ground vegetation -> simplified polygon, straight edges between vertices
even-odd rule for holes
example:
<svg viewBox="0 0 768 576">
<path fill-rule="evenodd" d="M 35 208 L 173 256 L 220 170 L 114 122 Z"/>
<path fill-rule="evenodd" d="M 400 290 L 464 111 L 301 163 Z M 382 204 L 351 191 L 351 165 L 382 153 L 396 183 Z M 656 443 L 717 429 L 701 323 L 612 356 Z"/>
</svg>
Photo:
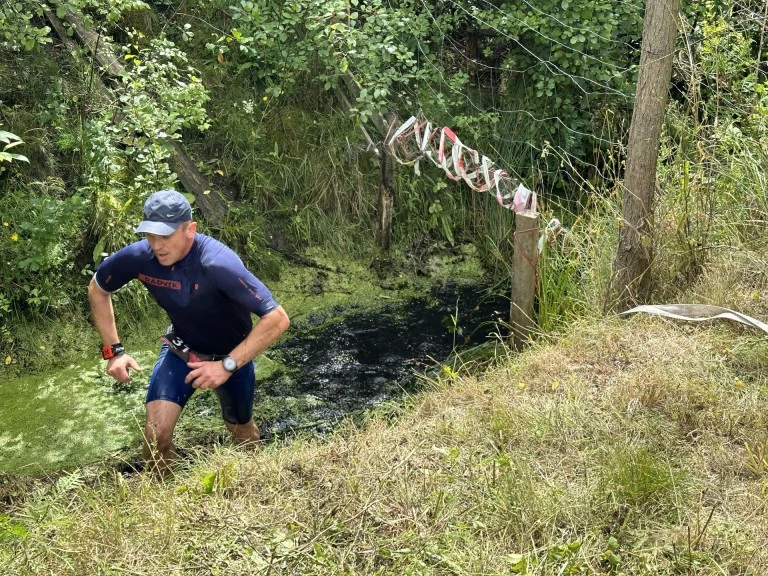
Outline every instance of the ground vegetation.
<svg viewBox="0 0 768 576">
<path fill-rule="evenodd" d="M 323 437 L 298 435 L 249 453 L 217 444 L 192 446 L 175 475 L 164 482 L 103 463 L 33 478 L 1 477 L 0 562 L 11 574 L 239 574 L 764 574 L 768 569 L 766 550 L 766 348 L 764 336 L 727 324 L 687 325 L 643 317 L 617 318 L 605 313 L 621 219 L 620 198 L 642 30 L 641 2 L 437 2 L 201 1 L 37 2 L 21 0 L 0 5 L 0 340 L 1 386 L 23 373 L 53 371 L 98 349 L 85 312 L 85 285 L 101 257 L 131 239 L 144 197 L 157 188 L 180 185 L 171 163 L 178 143 L 229 210 L 218 223 L 201 218 L 201 227 L 231 244 L 266 281 L 284 282 L 288 264 L 363 265 L 365 280 L 392 288 L 426 273 L 434 255 L 473 245 L 491 290 L 505 290 L 513 241 L 510 217 L 489 193 L 473 193 L 436 170 L 398 168 L 392 250 L 383 258 L 373 242 L 378 162 L 360 128 L 375 142 L 381 139 L 373 119 L 391 110 L 403 118 L 419 112 L 438 125 L 447 125 L 537 192 L 544 221 L 557 217 L 564 226 L 541 244 L 535 342 L 519 356 L 498 343 L 489 361 L 452 359 L 423 377 L 424 391 L 385 405 Z M 755 1 L 682 3 L 670 91 L 657 162 L 650 301 L 716 304 L 765 320 L 768 315 L 768 240 L 766 8 Z M 54 30 L 46 10 L 69 26 L 68 11 L 74 11 L 122 63 L 122 74 L 110 74 L 82 44 L 72 52 Z M 161 321 L 140 287 L 127 288 L 115 300 L 126 330 Z M 338 96 L 351 74 L 359 90 Z"/>
</svg>

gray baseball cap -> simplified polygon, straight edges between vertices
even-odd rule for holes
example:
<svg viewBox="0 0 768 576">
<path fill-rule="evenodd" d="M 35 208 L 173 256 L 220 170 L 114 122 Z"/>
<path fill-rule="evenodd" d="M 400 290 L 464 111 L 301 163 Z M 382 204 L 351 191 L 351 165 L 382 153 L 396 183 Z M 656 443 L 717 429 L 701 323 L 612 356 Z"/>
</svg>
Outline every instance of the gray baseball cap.
<svg viewBox="0 0 768 576">
<path fill-rule="evenodd" d="M 164 236 L 172 235 L 181 223 L 192 220 L 192 214 L 191 205 L 184 195 L 174 189 L 169 189 L 156 192 L 149 196 L 144 205 L 143 212 L 144 219 L 135 229 L 135 233 L 149 233 Z"/>
</svg>

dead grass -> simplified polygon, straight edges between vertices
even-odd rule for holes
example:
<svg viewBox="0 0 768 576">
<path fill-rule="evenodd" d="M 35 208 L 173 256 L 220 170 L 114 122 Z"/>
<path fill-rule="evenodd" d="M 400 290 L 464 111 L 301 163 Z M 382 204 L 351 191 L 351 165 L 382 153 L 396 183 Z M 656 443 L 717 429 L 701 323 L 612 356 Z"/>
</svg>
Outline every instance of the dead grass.
<svg viewBox="0 0 768 576">
<path fill-rule="evenodd" d="M 360 429 L 348 424 L 326 440 L 304 439 L 266 446 L 255 453 L 220 447 L 190 458 L 169 481 L 82 469 L 33 490 L 24 503 L 0 518 L 0 562 L 10 574 L 185 574 L 602 574 L 768 574 L 768 451 L 766 349 L 763 339 L 732 325 L 684 325 L 657 318 L 638 316 L 578 323 L 553 343 L 535 345 L 520 356 L 503 358 L 482 375 L 432 380 L 428 391 L 375 415 Z M 731 293 L 733 307 L 752 303 L 757 314 L 763 301 L 747 295 L 765 288 L 761 281 Z M 697 290 L 711 295 L 722 278 L 714 273 L 703 276 Z"/>
</svg>

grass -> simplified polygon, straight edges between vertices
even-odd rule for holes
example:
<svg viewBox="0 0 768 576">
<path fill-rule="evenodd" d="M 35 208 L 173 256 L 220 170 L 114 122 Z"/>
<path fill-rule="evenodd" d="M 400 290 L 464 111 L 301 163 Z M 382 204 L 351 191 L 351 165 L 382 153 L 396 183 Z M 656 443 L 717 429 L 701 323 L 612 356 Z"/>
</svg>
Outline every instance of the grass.
<svg viewBox="0 0 768 576">
<path fill-rule="evenodd" d="M 214 444 L 186 455 L 173 477 L 161 482 L 145 474 L 123 474 L 105 464 L 85 466 L 51 477 L 16 479 L 0 477 L 0 564 L 8 574 L 544 574 L 768 574 L 766 502 L 768 467 L 766 339 L 729 324 L 686 325 L 655 318 L 604 318 L 590 308 L 600 300 L 615 244 L 613 218 L 585 222 L 583 234 L 596 239 L 585 253 L 547 261 L 543 303 L 554 330 L 520 356 L 502 356 L 483 372 L 473 374 L 459 365 L 429 381 L 428 391 L 372 413 L 364 424 L 349 423 L 327 438 L 306 437 L 271 443 L 251 452 Z M 375 162 L 347 121 L 327 127 L 297 110 L 249 121 L 238 108 L 219 98 L 216 107 L 233 112 L 209 137 L 208 169 L 241 184 L 242 222 L 255 212 L 252 227 L 224 231 L 252 250 L 269 237 L 277 249 L 329 246 L 342 254 L 369 254 L 371 239 L 359 240 L 372 221 Z M 760 159 L 728 153 L 727 166 L 709 155 L 698 180 L 677 172 L 680 162 L 660 162 L 675 168 L 662 175 L 657 283 L 668 289 L 660 298 L 724 305 L 761 318 L 766 316 L 765 193 Z M 17 379 L 43 354 L 42 370 L 60 367 L 60 342 L 67 342 L 70 352 L 93 354 L 97 338 L 83 318 L 73 318 L 70 327 L 36 338 L 36 325 L 9 354 L 0 419 L 0 455 L 17 440 L 30 390 L 48 422 L 13 452 L 18 461 L 33 460 L 32 443 L 44 451 L 57 436 L 70 437 L 73 452 L 106 440 L 103 430 L 84 440 L 72 428 L 106 409 L 100 395 L 95 407 L 74 403 L 89 392 L 78 378 L 41 375 Z M 466 228 L 487 241 L 486 252 L 508 254 L 512 222 L 489 195 L 471 194 L 455 185 L 448 193 L 427 175 L 417 181 L 401 169 L 396 236 L 403 250 L 450 241 L 444 230 Z M 407 278 L 357 285 L 332 272 L 307 269 L 275 290 L 294 318 L 357 298 L 390 298 Z M 535 189 L 548 173 L 553 151 L 545 148 L 538 161 L 519 142 L 541 142 L 504 114 L 496 132 L 516 135 L 491 146 L 469 142 L 508 166 L 540 164 L 530 177 Z M 33 173 L 41 178 L 61 164 L 65 173 L 80 173 L 66 153 L 54 159 L 52 143 L 28 137 L 23 127 L 40 124 L 21 110 L 7 127 L 28 140 Z M 729 189 L 747 192 L 753 202 L 729 194 L 728 203 L 741 209 L 720 215 L 709 173 L 714 165 Z M 134 349 L 158 336 L 140 317 L 121 325 L 121 333 L 135 334 Z M 34 73 L 14 77 L 22 84 L 59 101 L 57 93 L 41 89 L 48 76 Z M 287 238 L 271 238 L 266 221 L 285 226 Z M 733 146 L 711 131 L 714 152 Z M 543 200 L 556 205 L 559 190 L 552 187 Z M 137 305 L 128 298 L 117 303 L 122 313 Z M 754 252 L 733 250 L 736 243 L 752 244 Z M 748 130 L 744 130 L 744 152 L 753 149 Z M 569 313 L 575 309 L 591 318 L 576 321 Z M 220 141 L 231 142 L 223 155 L 216 149 Z M 26 100 L 5 89 L 12 103 Z M 64 388 L 66 401 L 51 400 Z"/>
<path fill-rule="evenodd" d="M 123 473 L 106 463 L 79 467 L 47 478 L 0 478 L 0 563 L 9 575 L 152 574 L 626 574 L 768 574 L 766 499 L 768 484 L 766 340 L 729 324 L 687 325 L 650 317 L 604 318 L 597 311 L 613 255 L 615 213 L 596 202 L 606 217 L 566 223 L 575 242 L 567 253 L 549 252 L 543 262 L 542 301 L 552 331 L 520 356 L 502 355 L 483 372 L 466 370 L 461 363 L 426 381 L 428 390 L 399 404 L 382 406 L 363 423 L 348 422 L 327 438 L 299 437 L 269 443 L 252 452 L 215 443 L 188 451 L 172 477 L 162 482 L 142 473 Z M 355 225 L 332 208 L 341 202 L 334 174 L 342 156 L 324 167 L 278 145 L 269 166 L 294 165 L 273 177 L 284 185 L 264 188 L 256 154 L 246 155 L 239 174 L 254 170 L 242 200 L 260 208 L 260 219 L 282 214 L 291 224 L 286 252 L 295 244 L 316 247 L 307 254 L 328 268 L 287 269 L 270 285 L 295 319 L 354 301 L 385 301 L 421 287 L 414 272 L 436 269 L 453 280 L 469 276 L 461 253 L 449 264 L 416 259 L 382 281 L 365 265 L 343 262 L 344 273 L 316 248 L 327 243 L 348 254 Z M 765 255 L 757 249 L 735 252 L 729 243 L 726 251 L 712 245 L 706 264 L 684 280 L 696 282 L 686 294 L 678 293 L 680 283 L 664 282 L 677 300 L 724 305 L 757 317 L 768 315 Z M 489 196 L 471 195 L 479 219 L 473 224 L 501 254 L 510 243 L 510 221 Z M 116 305 L 137 350 L 147 337 L 155 345 L 158 331 L 130 318 L 136 295 L 128 294 Z M 44 377 L 16 382 L 3 409 L 19 403 L 30 386 L 82 392 L 72 381 Z M 337 185 L 355 195 L 361 222 L 371 206 L 364 181 Z M 425 179 L 412 189 L 401 187 L 401 201 L 411 192 L 415 206 L 429 206 L 431 184 Z M 84 407 L 50 403 L 65 424 L 90 418 Z M 95 351 L 96 334 L 74 339 L 74 329 L 57 337 Z M 41 428 L 30 442 L 43 447 L 58 435 L 56 426 Z M 245 246 L 260 245 L 261 221 L 240 237 Z M 662 253 L 670 253 L 675 226 L 662 229 Z M 659 276 L 676 278 L 678 258 L 668 258 Z M 470 219 L 470 212 L 458 210 L 444 216 L 457 224 Z M 11 431 L 25 424 L 2 415 L 0 421 Z M 20 461 L 36 456 L 19 448 L 14 455 Z M 53 353 L 57 333 L 42 344 Z"/>
<path fill-rule="evenodd" d="M 0 559 L 9 574 L 529 574 L 764 574 L 768 569 L 764 507 L 768 473 L 757 457 L 764 452 L 768 382 L 763 368 L 765 348 L 753 335 L 727 325 L 689 326 L 641 316 L 576 324 L 555 343 L 537 344 L 520 356 L 503 358 L 481 375 L 431 380 L 428 392 L 409 398 L 404 405 L 383 407 L 359 428 L 349 424 L 326 439 L 302 438 L 268 444 L 253 452 L 215 445 L 191 455 L 180 465 L 174 477 L 162 482 L 141 474 L 125 476 L 99 467 L 78 469 L 52 483 L 41 482 L 9 505 L 0 520 Z"/>
<path fill-rule="evenodd" d="M 161 482 L 143 473 L 122 473 L 109 464 L 96 464 L 37 479 L 0 478 L 0 562 L 11 575 L 148 574 L 554 574 L 765 574 L 768 570 L 766 495 L 768 488 L 768 388 L 765 338 L 733 324 L 689 325 L 651 317 L 599 317 L 591 287 L 601 287 L 607 259 L 603 243 L 580 240 L 603 235 L 592 221 L 570 226 L 582 265 L 576 270 L 550 259 L 552 306 L 567 296 L 585 303 L 584 317 L 560 322 L 561 310 L 552 307 L 552 325 L 558 328 L 520 355 L 500 354 L 484 371 L 468 370 L 457 360 L 452 369 L 425 379 L 427 391 L 378 409 L 364 421 L 348 422 L 327 438 L 301 437 L 268 443 L 253 452 L 218 444 L 199 446 L 186 454 L 173 477 Z M 411 273 L 377 280 L 370 268 L 344 261 L 342 268 L 317 252 L 308 253 L 330 270 L 307 267 L 269 283 L 295 318 L 358 300 L 386 300 L 421 286 Z M 768 281 L 763 250 L 713 251 L 688 292 L 677 294 L 678 301 L 720 304 L 759 318 L 765 317 Z M 470 276 L 469 255 L 457 253 L 448 260 L 418 262 L 420 269 L 439 271 L 445 280 Z M 72 382 L 42 379 L 48 388 L 72 387 Z M 49 428 L 34 440 L 41 445 L 56 432 Z M 21 425 L 0 416 L 12 431 Z M 140 321 L 126 331 L 142 334 Z M 76 413 L 78 422 L 89 417 L 85 411 Z"/>
</svg>

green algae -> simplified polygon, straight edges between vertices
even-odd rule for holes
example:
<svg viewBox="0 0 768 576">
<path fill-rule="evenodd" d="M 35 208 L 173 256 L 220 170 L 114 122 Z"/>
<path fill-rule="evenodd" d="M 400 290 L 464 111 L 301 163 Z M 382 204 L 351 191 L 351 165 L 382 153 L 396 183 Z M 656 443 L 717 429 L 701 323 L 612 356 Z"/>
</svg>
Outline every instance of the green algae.
<svg viewBox="0 0 768 576">
<path fill-rule="evenodd" d="M 370 261 L 335 260 L 324 256 L 315 251 L 309 251 L 308 256 L 318 266 L 285 266 L 279 279 L 268 284 L 292 319 L 304 319 L 313 314 L 319 314 L 334 308 L 350 308 L 361 307 L 370 310 L 384 306 L 396 300 L 402 300 L 425 295 L 432 287 L 447 283 L 460 284 L 474 284 L 484 277 L 484 272 L 477 256 L 475 245 L 463 244 L 420 259 L 396 252 L 386 257 L 380 256 Z"/>
<path fill-rule="evenodd" d="M 142 387 L 136 383 L 120 387 L 103 373 L 101 363 L 91 361 L 73 364 L 52 374 L 42 374 L 1 380 L 0 387 L 4 400 L 0 407 L 0 471 L 31 475 L 56 469 L 64 469 L 96 460 L 121 448 L 140 435 L 140 414 Z"/>
<path fill-rule="evenodd" d="M 142 372 L 133 372 L 133 379 L 128 383 L 119 383 L 104 374 L 104 361 L 79 362 L 47 375 L 41 374 L 0 380 L 0 392 L 4 399 L 0 406 L 0 472 L 24 475 L 32 475 L 69 468 L 97 461 L 117 452 L 139 452 L 144 422 L 144 400 L 149 379 L 158 350 L 140 350 L 131 353 L 142 368 Z M 182 438 L 192 436 L 201 429 L 226 430 L 219 415 L 218 402 L 213 391 L 195 392 L 179 423 L 179 434 Z M 265 378 L 281 368 L 279 364 L 262 355 L 257 364 L 257 379 Z"/>
<path fill-rule="evenodd" d="M 116 308 L 118 327 L 129 352 L 143 368 L 129 384 L 119 384 L 104 374 L 102 361 L 97 358 L 98 336 L 95 330 L 81 330 L 82 319 L 65 330 L 51 329 L 50 334 L 66 334 L 63 343 L 48 342 L 43 346 L 37 345 L 30 357 L 39 361 L 37 374 L 34 365 L 27 365 L 23 371 L 15 363 L 0 375 L 0 393 L 4 394 L 0 408 L 0 472 L 24 475 L 37 475 L 106 459 L 112 454 L 129 452 L 138 456 L 144 419 L 144 397 L 159 346 L 158 337 L 167 321 L 163 312 L 151 302 L 143 302 L 144 315 L 130 314 L 131 304 L 118 301 Z M 477 282 L 483 274 L 471 245 L 464 245 L 429 258 L 413 261 L 402 255 L 393 255 L 382 265 L 380 261 L 368 262 L 335 261 L 316 253 L 307 254 L 318 266 L 284 265 L 280 279 L 269 281 L 269 287 L 295 322 L 294 331 L 303 319 L 326 316 L 330 322 L 349 311 L 374 310 L 391 303 L 427 293 L 430 287 L 447 282 L 459 284 Z M 291 367 L 283 366 L 279 354 L 268 351 L 257 360 L 257 393 L 253 416 L 258 423 L 292 415 L 301 424 L 301 411 L 315 407 L 319 400 L 307 394 L 291 394 Z M 213 435 L 226 435 L 215 394 L 208 392 L 194 394 L 179 422 L 176 438 L 182 443 Z M 280 398 L 273 398 L 258 383 L 276 373 L 280 374 L 285 394 Z M 64 346 L 70 362 L 63 366 L 56 356 Z"/>
<path fill-rule="evenodd" d="M 0 379 L 0 393 L 4 397 L 0 407 L 0 472 L 33 476 L 53 471 L 67 469 L 103 459 L 113 454 L 138 456 L 144 422 L 144 400 L 149 380 L 159 349 L 159 327 L 168 323 L 166 318 L 155 318 L 126 341 L 133 343 L 127 349 L 141 367 L 141 371 L 132 373 L 133 379 L 128 383 L 120 383 L 105 375 L 103 361 L 99 359 L 81 360 L 65 366 L 49 367 L 51 359 L 42 359 L 46 367 L 43 372 L 24 375 L 20 370 L 8 370 Z M 179 421 L 178 434 L 181 440 L 198 437 L 203 430 L 225 432 L 216 397 L 211 391 L 197 391 Z M 267 352 L 257 360 L 257 381 L 284 369 Z M 40 355 L 46 353 L 47 347 L 39 348 Z"/>
</svg>

